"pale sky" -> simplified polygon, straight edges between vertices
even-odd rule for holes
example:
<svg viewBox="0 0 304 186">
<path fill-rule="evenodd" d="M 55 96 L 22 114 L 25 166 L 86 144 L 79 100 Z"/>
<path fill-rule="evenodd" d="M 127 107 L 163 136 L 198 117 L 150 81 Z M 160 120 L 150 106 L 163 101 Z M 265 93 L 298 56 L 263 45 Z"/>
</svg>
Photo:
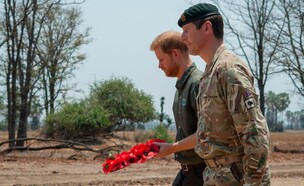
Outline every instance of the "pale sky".
<svg viewBox="0 0 304 186">
<path fill-rule="evenodd" d="M 83 48 L 88 58 L 83 63 L 83 65 L 75 72 L 77 86 L 84 93 L 72 93 L 75 97 L 82 98 L 88 95 L 89 91 L 89 87 L 95 80 L 99 81 L 108 79 L 113 76 L 120 77 L 127 77 L 134 83 L 136 88 L 142 90 L 146 93 L 152 95 L 155 103 L 155 108 L 160 112 L 160 97 L 164 95 L 165 99 L 164 112 L 170 115 L 173 120 L 172 107 L 176 79 L 166 77 L 162 70 L 158 69 L 158 62 L 154 54 L 149 48 L 151 43 L 156 36 L 164 31 L 173 30 L 181 32 L 183 30 L 177 25 L 177 21 L 183 11 L 190 6 L 189 1 L 179 0 L 153 0 L 149 1 L 143 0 L 89 0 L 80 6 L 83 12 L 84 26 L 92 27 L 91 34 L 93 41 L 88 45 Z M 271 83 L 266 87 L 267 91 L 271 90 L 276 93 L 285 92 L 289 93 L 292 88 L 288 79 L 283 77 L 279 82 L 275 81 Z M 203 72 L 206 63 L 198 57 L 193 57 L 192 59 Z M 292 105 L 288 110 L 300 110 L 297 100 L 292 96 Z M 191 1 L 195 3 L 200 1 Z"/>
</svg>

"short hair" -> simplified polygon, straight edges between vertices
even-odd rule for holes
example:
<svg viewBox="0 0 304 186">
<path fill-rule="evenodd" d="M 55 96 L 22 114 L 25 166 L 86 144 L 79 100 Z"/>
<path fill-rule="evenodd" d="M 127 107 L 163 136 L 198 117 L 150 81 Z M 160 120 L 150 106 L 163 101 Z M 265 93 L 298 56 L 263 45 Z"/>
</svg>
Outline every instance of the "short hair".
<svg viewBox="0 0 304 186">
<path fill-rule="evenodd" d="M 182 41 L 181 37 L 181 33 L 174 31 L 168 31 L 159 35 L 155 38 L 150 46 L 150 50 L 154 52 L 156 48 L 160 47 L 164 53 L 169 54 L 171 54 L 172 50 L 175 49 L 179 49 L 179 50 L 184 53 L 189 51 L 186 44 Z"/>
<path fill-rule="evenodd" d="M 210 21 L 212 24 L 213 31 L 216 38 L 221 39 L 223 39 L 224 33 L 224 26 L 223 19 L 221 15 L 213 15 L 215 16 L 206 17 L 208 18 L 198 20 L 193 22 L 193 23 L 196 27 L 196 29 L 200 29 L 202 26 L 206 21 Z"/>
</svg>

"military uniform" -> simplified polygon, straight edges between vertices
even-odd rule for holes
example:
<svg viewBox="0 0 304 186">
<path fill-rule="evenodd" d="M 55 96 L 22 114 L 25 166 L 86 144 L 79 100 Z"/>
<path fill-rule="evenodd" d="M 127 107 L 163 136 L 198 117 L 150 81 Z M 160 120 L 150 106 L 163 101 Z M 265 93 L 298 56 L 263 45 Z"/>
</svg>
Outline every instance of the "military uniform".
<svg viewBox="0 0 304 186">
<path fill-rule="evenodd" d="M 258 98 L 254 88 L 254 79 L 250 71 L 240 58 L 226 49 L 222 44 L 217 50 L 213 58 L 212 63 L 207 65 L 205 70 L 201 79 L 197 100 L 198 104 L 198 128 L 197 133 L 198 141 L 195 150 L 205 161 L 208 167 L 204 172 L 204 177 L 205 185 L 244 185 L 248 184 L 253 185 L 270 185 L 270 172 L 267 161 L 269 146 L 269 130 L 265 119 L 260 110 Z"/>
<path fill-rule="evenodd" d="M 196 99 L 198 91 L 199 81 L 203 73 L 198 69 L 194 63 L 184 72 L 184 73 L 181 79 L 176 82 L 176 91 L 173 106 L 173 110 L 177 131 L 176 137 L 176 141 L 179 141 L 193 134 L 197 131 L 197 110 Z M 182 169 L 177 176 L 173 184 L 174 185 L 190 185 L 188 186 L 202 185 L 203 183 L 202 173 L 206 166 L 203 159 L 197 155 L 193 149 L 190 150 L 182 151 L 175 153 L 175 160 L 181 163 Z"/>
</svg>

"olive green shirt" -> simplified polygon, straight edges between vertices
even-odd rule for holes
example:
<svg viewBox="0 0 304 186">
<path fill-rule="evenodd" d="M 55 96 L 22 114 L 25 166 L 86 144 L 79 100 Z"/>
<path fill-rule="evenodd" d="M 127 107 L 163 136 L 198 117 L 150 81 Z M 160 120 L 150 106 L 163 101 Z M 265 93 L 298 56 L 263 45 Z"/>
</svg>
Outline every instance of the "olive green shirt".
<svg viewBox="0 0 304 186">
<path fill-rule="evenodd" d="M 194 63 L 184 72 L 184 73 L 181 79 L 176 82 L 176 91 L 173 106 L 173 110 L 177 131 L 176 137 L 176 141 L 179 141 L 193 134 L 197 131 L 197 106 L 196 99 L 198 91 L 199 82 L 202 75 L 202 72 L 198 69 Z M 203 162 L 203 159 L 198 156 L 193 149 L 190 150 L 182 151 L 175 153 L 175 159 L 181 163 L 186 164 L 197 164 Z"/>
</svg>

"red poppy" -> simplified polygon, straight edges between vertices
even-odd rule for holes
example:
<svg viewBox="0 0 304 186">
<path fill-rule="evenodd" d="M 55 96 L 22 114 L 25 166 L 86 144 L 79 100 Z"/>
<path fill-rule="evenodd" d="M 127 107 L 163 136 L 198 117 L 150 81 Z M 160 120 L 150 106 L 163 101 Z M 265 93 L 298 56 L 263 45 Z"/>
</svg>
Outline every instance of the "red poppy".
<svg viewBox="0 0 304 186">
<path fill-rule="evenodd" d="M 123 168 L 130 165 L 132 163 L 142 163 L 156 155 L 159 151 L 159 147 L 153 143 L 156 142 L 165 142 L 165 140 L 156 139 L 152 139 L 143 144 L 139 144 L 134 146 L 127 152 L 124 151 L 121 153 L 111 157 L 107 158 L 105 162 L 102 166 L 103 172 L 106 174 L 110 172 L 114 172 L 115 171 Z"/>
</svg>

